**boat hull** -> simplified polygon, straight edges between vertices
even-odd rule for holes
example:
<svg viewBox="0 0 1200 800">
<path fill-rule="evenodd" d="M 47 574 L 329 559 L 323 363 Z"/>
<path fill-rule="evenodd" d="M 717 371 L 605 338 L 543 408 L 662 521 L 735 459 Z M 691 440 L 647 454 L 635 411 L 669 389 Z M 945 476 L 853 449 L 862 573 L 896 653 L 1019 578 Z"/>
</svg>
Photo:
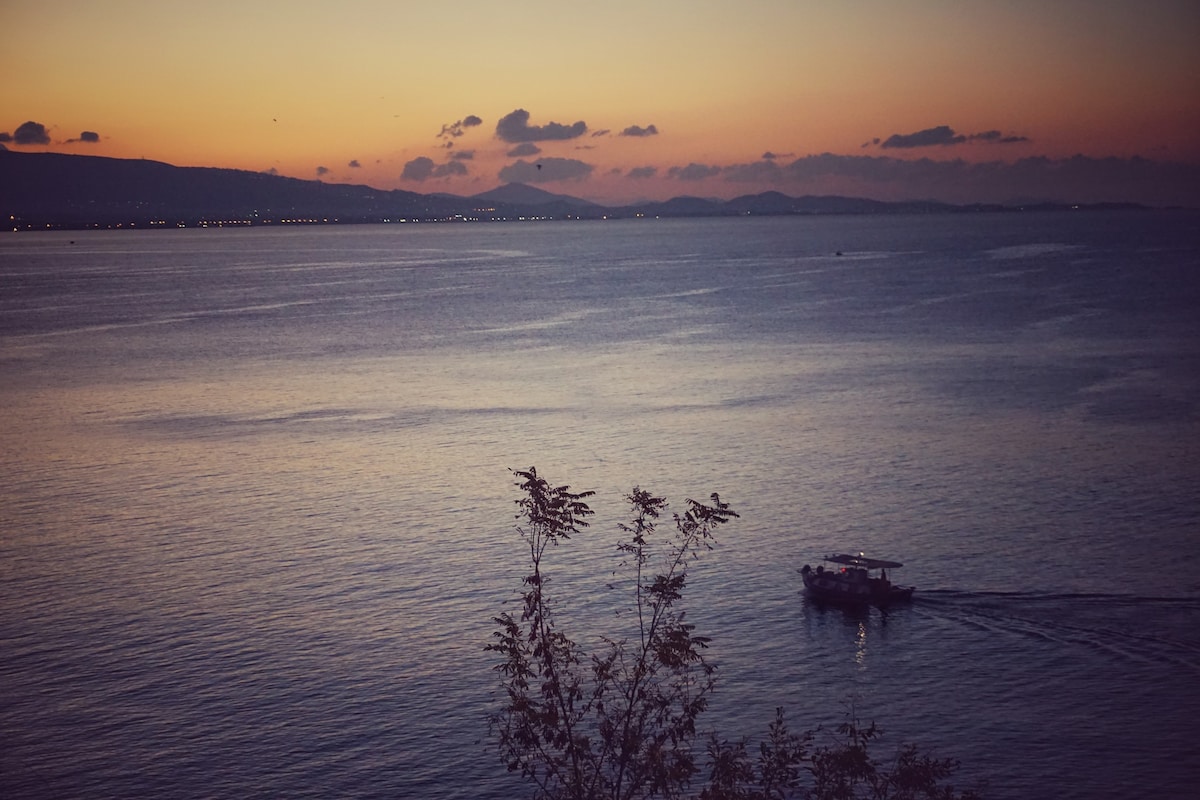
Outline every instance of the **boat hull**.
<svg viewBox="0 0 1200 800">
<path fill-rule="evenodd" d="M 867 606 L 872 605 L 882 607 L 910 601 L 914 591 L 913 587 L 900 586 L 875 578 L 860 577 L 854 574 L 829 570 L 814 570 L 807 566 L 801 572 L 806 590 L 810 597 L 820 601 L 845 605 Z"/>
</svg>

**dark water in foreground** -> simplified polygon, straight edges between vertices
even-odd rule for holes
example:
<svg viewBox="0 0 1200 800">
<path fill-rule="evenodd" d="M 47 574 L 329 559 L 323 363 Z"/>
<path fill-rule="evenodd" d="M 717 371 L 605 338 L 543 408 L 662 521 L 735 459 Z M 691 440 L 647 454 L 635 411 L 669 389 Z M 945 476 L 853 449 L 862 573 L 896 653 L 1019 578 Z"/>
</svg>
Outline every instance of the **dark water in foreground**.
<svg viewBox="0 0 1200 800">
<path fill-rule="evenodd" d="M 0 797 L 519 797 L 488 747 L 485 722 L 495 684 L 482 646 L 522 572 L 507 467 L 535 465 L 554 480 L 597 491 L 593 528 L 555 555 L 568 618 L 617 631 L 606 609 L 622 495 L 635 483 L 681 501 L 719 491 L 742 515 L 693 574 L 688 615 L 711 637 L 724 680 L 707 720 L 727 737 L 759 734 L 777 704 L 798 727 L 838 724 L 849 710 L 880 723 L 892 743 L 914 740 L 964 762 L 959 778 L 997 798 L 1191 797 L 1200 776 L 1194 733 L 1200 705 L 1200 225 L 1194 214 L 1030 215 L 731 220 L 16 235 L 0 238 L 0 761 Z M 886 615 L 815 608 L 799 594 L 798 566 L 841 548 L 905 561 L 893 578 L 919 586 L 916 602 Z"/>
</svg>

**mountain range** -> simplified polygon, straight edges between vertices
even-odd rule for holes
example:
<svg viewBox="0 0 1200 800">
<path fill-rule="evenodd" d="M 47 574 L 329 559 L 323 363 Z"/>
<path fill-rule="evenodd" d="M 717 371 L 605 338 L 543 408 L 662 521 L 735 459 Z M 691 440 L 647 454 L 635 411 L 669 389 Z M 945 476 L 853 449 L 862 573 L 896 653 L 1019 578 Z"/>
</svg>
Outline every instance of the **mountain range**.
<svg viewBox="0 0 1200 800">
<path fill-rule="evenodd" d="M 10 229 L 278 224 L 300 222 L 356 223 L 402 221 L 426 221 L 783 215 L 913 213 L 942 213 L 1015 208 L 995 205 L 954 205 L 932 201 L 893 202 L 834 196 L 793 197 L 777 192 L 767 192 L 724 200 L 681 196 L 665 201 L 611 207 L 521 184 L 509 184 L 469 197 L 441 193 L 423 194 L 400 190 L 381 190 L 362 185 L 334 184 L 242 170 L 175 166 L 161 162 L 49 153 L 20 153 L 0 147 L 0 217 Z"/>
</svg>

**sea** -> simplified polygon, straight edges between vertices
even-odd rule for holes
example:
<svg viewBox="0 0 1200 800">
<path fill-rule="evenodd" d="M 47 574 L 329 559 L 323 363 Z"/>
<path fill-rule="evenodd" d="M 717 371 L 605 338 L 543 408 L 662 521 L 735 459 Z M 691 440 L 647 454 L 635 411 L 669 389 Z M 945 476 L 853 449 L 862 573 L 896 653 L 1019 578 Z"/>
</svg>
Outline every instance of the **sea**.
<svg viewBox="0 0 1200 800">
<path fill-rule="evenodd" d="M 591 525 L 547 554 L 561 628 L 587 646 L 633 634 L 618 545 L 633 487 L 667 497 L 676 513 L 715 492 L 739 514 L 691 567 L 682 604 L 718 668 L 717 690 L 699 728 L 754 747 L 779 707 L 792 727 L 828 742 L 844 721 L 876 722 L 881 760 L 904 742 L 961 763 L 952 783 L 992 798 L 1194 798 L 1200 774 L 1200 213 L 1186 211 L 1084 210 L 1053 212 L 229 228 L 16 233 L 0 236 L 0 793 L 4 798 L 521 798 L 533 791 L 502 764 L 487 722 L 504 697 L 489 644 L 496 615 L 514 609 L 530 555 L 518 531 L 514 470 L 533 466 L 553 483 L 593 492 Z M 918 588 L 911 604 L 884 611 L 825 608 L 804 597 L 798 569 L 839 551 L 902 561 L 890 579 Z"/>
</svg>

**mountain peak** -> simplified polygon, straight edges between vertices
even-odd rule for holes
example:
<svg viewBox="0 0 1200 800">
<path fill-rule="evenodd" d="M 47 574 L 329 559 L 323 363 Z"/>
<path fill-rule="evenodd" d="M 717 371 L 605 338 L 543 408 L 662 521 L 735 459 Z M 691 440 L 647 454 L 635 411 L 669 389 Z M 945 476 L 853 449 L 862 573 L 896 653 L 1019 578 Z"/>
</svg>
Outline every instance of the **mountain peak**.
<svg viewBox="0 0 1200 800">
<path fill-rule="evenodd" d="M 525 205 L 547 205 L 553 203 L 563 203 L 575 207 L 590 207 L 596 205 L 587 201 L 567 195 L 556 194 L 522 183 L 507 183 L 489 191 L 474 195 L 470 199 L 492 202 Z"/>
</svg>

